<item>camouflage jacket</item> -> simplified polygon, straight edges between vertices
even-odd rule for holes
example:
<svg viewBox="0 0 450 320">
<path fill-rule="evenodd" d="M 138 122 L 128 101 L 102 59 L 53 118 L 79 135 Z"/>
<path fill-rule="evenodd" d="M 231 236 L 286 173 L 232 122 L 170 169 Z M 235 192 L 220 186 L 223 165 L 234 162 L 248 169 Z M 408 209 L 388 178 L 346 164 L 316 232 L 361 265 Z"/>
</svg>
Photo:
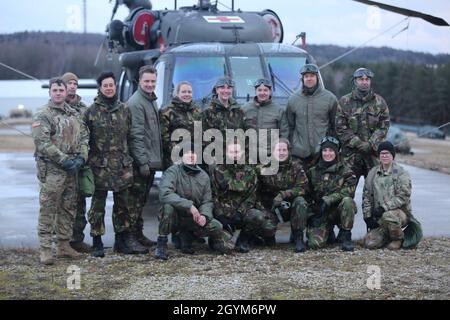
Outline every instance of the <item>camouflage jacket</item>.
<svg viewBox="0 0 450 320">
<path fill-rule="evenodd" d="M 81 155 L 86 161 L 88 157 L 89 143 L 89 130 L 81 120 L 77 111 L 72 108 L 66 103 L 61 106 L 55 106 L 51 100 L 47 104 L 35 114 L 32 125 L 32 135 L 36 149 L 35 154 L 36 158 L 55 163 L 61 165 L 64 161 L 77 155 Z"/>
<path fill-rule="evenodd" d="M 255 166 L 235 164 L 230 164 L 226 165 L 211 165 L 209 168 L 214 199 L 214 217 L 222 217 L 231 218 L 237 213 L 245 214 L 249 209 L 256 208 L 262 208 L 262 205 L 256 201 L 256 191 L 258 184 L 258 177 L 257 170 Z"/>
<path fill-rule="evenodd" d="M 220 130 L 223 136 L 224 142 L 226 137 L 226 129 L 245 129 L 244 118 L 244 114 L 239 104 L 234 100 L 230 99 L 230 104 L 226 107 L 222 104 L 216 96 L 214 96 L 208 108 L 205 109 L 202 113 L 202 127 L 203 131 L 210 129 L 216 129 Z"/>
<path fill-rule="evenodd" d="M 163 145 L 164 163 L 164 167 L 166 168 L 172 165 L 171 154 L 173 147 L 180 141 L 171 141 L 171 134 L 177 129 L 186 129 L 190 134 L 192 139 L 194 139 L 194 121 L 201 121 L 201 113 L 199 108 L 193 103 L 183 103 L 178 97 L 174 97 L 169 105 L 159 110 L 161 129 L 161 133 Z"/>
<path fill-rule="evenodd" d="M 337 110 L 336 119 L 336 130 L 338 137 L 343 145 L 343 153 L 351 153 L 363 142 L 369 142 L 373 150 L 372 154 L 375 154 L 379 143 L 385 140 L 390 125 L 389 114 L 389 109 L 384 99 L 379 95 L 370 91 L 365 97 L 361 97 L 355 88 L 352 92 L 342 97 L 339 102 L 339 106 Z"/>
<path fill-rule="evenodd" d="M 363 192 L 363 212 L 364 218 L 368 217 L 372 215 L 372 209 L 382 206 L 387 211 L 396 209 L 400 209 L 410 217 L 411 215 L 411 205 L 410 201 L 411 193 L 411 180 L 408 172 L 399 165 L 394 163 L 390 170 L 386 172 L 382 169 L 382 164 L 371 169 L 365 181 Z"/>
<path fill-rule="evenodd" d="M 213 208 L 212 193 L 208 174 L 197 166 L 196 167 L 197 170 L 189 169 L 187 171 L 183 164 L 175 164 L 165 171 L 159 184 L 159 196 L 161 204 L 168 204 L 173 206 L 176 210 L 185 211 L 188 211 L 193 204 L 200 212 L 204 216 L 211 218 L 213 217 Z"/>
<path fill-rule="evenodd" d="M 309 184 L 309 198 L 313 200 L 316 204 L 323 198 L 330 206 L 336 206 L 346 197 L 350 197 L 354 194 L 356 187 L 356 178 L 351 169 L 342 162 L 340 161 L 328 167 L 328 168 L 322 165 L 320 160 L 318 164 L 311 168 L 307 173 Z"/>
<path fill-rule="evenodd" d="M 318 146 L 321 139 L 327 135 L 335 135 L 335 118 L 338 101 L 334 94 L 319 85 L 315 92 L 311 95 L 306 95 L 300 90 L 291 95 L 288 101 L 286 112 L 289 128 L 289 139 L 292 145 L 292 155 L 301 158 L 306 158 L 310 156 L 314 156 L 318 151 Z"/>
<path fill-rule="evenodd" d="M 85 114 L 85 122 L 90 130 L 90 147 L 88 163 L 93 171 L 96 189 L 119 191 L 130 186 L 133 180 L 132 166 L 133 160 L 129 154 L 129 149 L 127 141 L 130 130 L 131 122 L 131 118 L 129 110 L 124 104 L 117 100 L 113 103 L 108 103 L 100 95 L 95 98 L 94 103 L 90 106 Z"/>
<path fill-rule="evenodd" d="M 309 185 L 307 176 L 300 162 L 290 159 L 284 163 L 280 163 L 278 172 L 273 175 L 259 175 L 259 180 L 258 195 L 267 208 L 271 206 L 274 198 L 280 193 L 284 201 L 293 201 L 296 197 L 305 196 L 308 192 Z"/>
<path fill-rule="evenodd" d="M 78 111 L 81 117 L 81 119 L 84 119 L 84 115 L 88 108 L 85 103 L 84 104 L 81 100 L 81 97 L 78 95 L 76 95 L 74 99 L 70 101 L 66 101 L 71 107 Z"/>
</svg>

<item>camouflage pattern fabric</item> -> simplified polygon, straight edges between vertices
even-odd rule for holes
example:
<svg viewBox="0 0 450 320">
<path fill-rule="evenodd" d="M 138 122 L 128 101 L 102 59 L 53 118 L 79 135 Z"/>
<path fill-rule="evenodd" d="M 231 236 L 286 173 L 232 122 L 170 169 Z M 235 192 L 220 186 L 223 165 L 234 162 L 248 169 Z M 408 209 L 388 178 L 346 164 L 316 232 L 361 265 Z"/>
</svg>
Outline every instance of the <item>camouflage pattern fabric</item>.
<svg viewBox="0 0 450 320">
<path fill-rule="evenodd" d="M 400 240 L 404 240 L 404 234 L 402 228 L 406 226 L 408 221 L 408 217 L 406 213 L 399 209 L 384 212 L 382 216 L 378 221 L 379 227 L 375 229 L 370 230 L 367 234 L 364 239 L 364 244 L 366 248 L 373 249 L 381 248 L 385 245 L 392 241 Z"/>
<path fill-rule="evenodd" d="M 38 231 L 41 247 L 50 249 L 54 230 L 58 239 L 63 240 L 71 240 L 76 209 L 77 184 L 75 176 L 67 174 L 60 166 L 66 160 L 80 155 L 87 161 L 89 132 L 85 125 L 79 118 L 76 111 L 67 104 L 58 107 L 50 101 L 34 117 L 32 125 L 32 135 L 36 149 L 35 154 L 37 165 L 38 179 L 40 183 L 40 209 Z"/>
<path fill-rule="evenodd" d="M 353 226 L 354 218 L 357 211 L 356 205 L 352 197 L 355 191 L 356 185 L 356 178 L 351 169 L 340 161 L 338 161 L 330 166 L 326 166 L 321 160 L 317 165 L 310 169 L 307 174 L 309 182 L 309 210 L 308 217 L 319 212 L 319 204 L 322 199 L 327 203 L 330 208 L 327 213 L 327 215 L 319 227 L 313 227 L 309 225 L 307 230 L 308 244 L 310 248 L 321 248 L 326 244 L 330 232 L 335 225 L 344 230 L 351 230 Z"/>
<path fill-rule="evenodd" d="M 305 214 L 307 211 L 307 205 L 303 198 L 308 192 L 309 185 L 307 176 L 300 162 L 295 160 L 290 159 L 282 163 L 279 164 L 279 169 L 277 173 L 273 175 L 259 175 L 259 185 L 257 194 L 258 198 L 263 204 L 267 211 L 272 209 L 273 199 L 279 195 L 283 200 L 291 203 L 288 215 L 283 217 L 284 221 L 291 221 L 291 226 L 292 230 L 303 230 L 306 226 L 306 221 Z"/>
<path fill-rule="evenodd" d="M 142 231 L 144 226 L 144 222 L 142 216 L 144 208 L 148 200 L 149 196 L 150 190 L 153 184 L 155 172 L 152 170 L 150 176 L 146 178 L 140 175 L 138 167 L 133 167 L 133 174 L 134 176 L 133 183 L 129 190 L 128 199 L 129 217 L 131 230 L 136 231 Z"/>
<path fill-rule="evenodd" d="M 225 222 L 257 236 L 269 237 L 275 235 L 276 227 L 271 220 L 271 214 L 266 211 L 261 203 L 256 198 L 256 192 L 258 185 L 258 176 L 256 167 L 248 165 L 232 164 L 230 165 L 214 165 L 210 167 L 210 173 L 213 192 L 214 206 L 214 217 L 223 223 Z"/>
<path fill-rule="evenodd" d="M 178 97 L 174 97 L 169 105 L 160 110 L 161 134 L 163 145 L 164 168 L 166 169 L 172 165 L 171 154 L 173 147 L 181 141 L 172 141 L 171 136 L 174 131 L 178 129 L 184 129 L 190 132 L 191 138 L 192 140 L 194 137 L 194 121 L 201 121 L 201 112 L 198 106 L 196 106 L 193 102 L 187 103 L 182 102 Z"/>
<path fill-rule="evenodd" d="M 88 163 L 93 171 L 96 190 L 111 190 L 116 192 L 124 189 L 130 187 L 133 181 L 133 173 L 132 168 L 133 160 L 129 154 L 128 142 L 127 141 L 130 129 L 131 119 L 129 110 L 124 104 L 117 100 L 114 102 L 108 102 L 100 92 L 85 115 L 85 122 L 90 131 L 90 150 Z"/>
<path fill-rule="evenodd" d="M 105 235 L 105 225 L 104 220 L 107 195 L 108 191 L 106 190 L 96 190 L 92 198 L 91 208 L 88 213 L 88 217 L 91 228 L 90 234 L 92 237 Z M 130 226 L 128 214 L 128 188 L 117 192 L 113 192 L 113 200 L 114 200 L 112 216 L 114 230 L 115 234 L 124 232 L 128 230 Z"/>
<path fill-rule="evenodd" d="M 342 154 L 346 163 L 351 167 L 358 180 L 362 174 L 365 178 L 372 167 L 378 165 L 377 152 L 378 144 L 385 140 L 390 124 L 389 109 L 385 101 L 382 97 L 371 90 L 363 97 L 355 87 L 352 92 L 344 96 L 340 100 L 336 115 L 336 129 L 337 135 L 342 144 Z"/>
</svg>

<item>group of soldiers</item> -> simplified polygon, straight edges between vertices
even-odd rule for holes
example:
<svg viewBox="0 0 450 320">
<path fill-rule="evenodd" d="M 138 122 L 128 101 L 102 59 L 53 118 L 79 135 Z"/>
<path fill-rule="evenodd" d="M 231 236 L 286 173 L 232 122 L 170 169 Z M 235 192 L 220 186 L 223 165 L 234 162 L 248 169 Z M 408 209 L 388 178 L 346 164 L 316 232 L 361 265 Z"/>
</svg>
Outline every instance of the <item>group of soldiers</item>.
<svg viewBox="0 0 450 320">
<path fill-rule="evenodd" d="M 290 220 L 291 238 L 297 253 L 339 243 L 343 251 L 353 251 L 351 232 L 357 208 L 354 199 L 357 184 L 361 176 L 365 177 L 363 196 L 363 212 L 368 232 L 363 242 L 367 248 L 380 248 L 386 245 L 391 249 L 415 247 L 421 238 L 420 223 L 412 217 L 410 204 L 411 182 L 408 173 L 394 161 L 395 147 L 385 138 L 389 127 L 389 109 L 383 98 L 372 90 L 373 72 L 363 67 L 353 73 L 353 91 L 339 100 L 323 87 L 316 64 L 305 64 L 300 71 L 301 89 L 290 96 L 286 109 L 272 101 L 272 82 L 266 78 L 255 81 L 255 97 L 244 106 L 240 106 L 233 98 L 234 81 L 226 77 L 219 79 L 214 86 L 210 104 L 203 112 L 193 101 L 193 87 L 187 80 L 177 84 L 171 103 L 158 111 L 155 92 L 157 73 L 152 66 L 143 66 L 139 71 L 139 87 L 126 103 L 119 102 L 114 73 L 102 72 L 97 79 L 98 95 L 88 109 L 76 93 L 78 77 L 71 72 L 50 80 L 49 87 L 50 102 L 35 115 L 32 128 L 40 187 L 40 210 L 38 230 L 41 263 L 53 265 L 52 242 L 56 233 L 56 257 L 76 258 L 83 252 L 90 252 L 97 257 L 105 256 L 101 237 L 105 234 L 104 216 L 108 191 L 113 191 L 114 203 L 112 216 L 115 235 L 114 251 L 129 254 L 145 254 L 156 243 L 144 236 L 142 214 L 157 169 L 165 168 L 159 187 L 160 212 L 155 257 L 168 260 L 168 238 L 170 234 L 176 248 L 187 254 L 194 253 L 193 242 L 203 242 L 207 236 L 210 249 L 224 255 L 234 249 L 245 254 L 254 246 L 274 246 L 277 224 Z M 250 143 L 236 139 L 218 139 L 222 149 L 211 153 L 214 161 L 205 164 L 198 161 L 208 147 L 183 138 L 177 134 L 181 128 L 194 136 L 195 127 L 200 122 L 203 131 L 213 129 L 225 136 L 229 130 L 254 129 L 257 134 L 274 131 L 277 138 L 261 146 L 279 166 L 276 172 L 267 173 L 268 165 L 260 162 L 249 163 L 247 154 Z M 84 243 L 86 201 L 79 189 L 78 180 L 85 169 L 92 170 L 95 186 L 88 218 L 91 228 L 92 248 Z M 337 237 L 333 231 L 336 224 L 340 230 Z"/>
</svg>

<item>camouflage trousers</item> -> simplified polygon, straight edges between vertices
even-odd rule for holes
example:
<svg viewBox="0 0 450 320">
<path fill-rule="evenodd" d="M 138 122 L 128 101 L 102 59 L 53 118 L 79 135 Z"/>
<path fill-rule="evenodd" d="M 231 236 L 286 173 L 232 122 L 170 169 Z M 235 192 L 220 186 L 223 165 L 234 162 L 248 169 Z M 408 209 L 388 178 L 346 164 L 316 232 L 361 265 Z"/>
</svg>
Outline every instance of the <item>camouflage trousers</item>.
<svg viewBox="0 0 450 320">
<path fill-rule="evenodd" d="M 375 229 L 370 230 L 367 234 L 364 239 L 364 244 L 366 248 L 371 249 L 375 249 L 380 248 L 389 243 L 390 241 L 403 240 L 404 236 L 403 232 L 402 227 L 406 226 L 408 219 L 406 213 L 399 209 L 384 212 L 382 216 L 378 221 L 379 227 Z"/>
<path fill-rule="evenodd" d="M 357 185 L 361 176 L 367 177 L 368 173 L 371 169 L 379 164 L 378 158 L 374 155 L 368 154 L 364 154 L 360 152 L 356 152 L 352 150 L 346 149 L 348 150 L 343 151 L 344 159 L 344 163 L 350 167 L 353 173 L 357 179 Z M 354 194 L 351 196 L 354 197 Z"/>
<path fill-rule="evenodd" d="M 352 231 L 354 221 L 354 217 L 357 211 L 356 204 L 353 199 L 349 197 L 344 197 L 337 207 L 334 207 L 329 210 L 328 215 L 324 222 L 318 227 L 308 226 L 307 231 L 308 246 L 313 249 L 323 248 L 327 244 L 328 238 L 335 225 L 337 225 L 341 230 L 345 230 Z M 313 212 L 319 208 L 314 208 L 310 214 L 310 216 L 315 213 Z"/>
<path fill-rule="evenodd" d="M 307 225 L 307 221 L 309 216 L 313 214 L 308 211 L 308 205 L 306 201 L 303 197 L 296 197 L 291 203 L 290 209 L 285 213 L 281 214 L 284 221 L 290 221 L 292 231 L 301 231 L 305 230 Z M 278 222 L 278 217 L 277 220 Z"/>
<path fill-rule="evenodd" d="M 195 223 L 190 212 L 177 210 L 171 205 L 166 204 L 161 207 L 159 218 L 159 235 L 166 236 L 175 231 L 185 232 L 191 232 L 198 237 L 208 237 L 215 241 L 221 241 L 228 242 L 231 240 L 231 236 L 223 230 L 222 224 L 217 220 L 213 218 L 207 218 L 207 222 L 205 226 L 202 227 Z"/>
<path fill-rule="evenodd" d="M 68 174 L 57 166 L 49 162 L 37 160 L 38 177 L 40 188 L 40 192 L 39 196 L 40 208 L 38 224 L 38 234 L 41 248 L 52 249 L 53 234 L 56 233 L 57 240 L 70 240 L 72 236 L 74 219 L 76 214 L 76 202 L 77 188 L 76 177 Z"/>
<path fill-rule="evenodd" d="M 86 198 L 78 192 L 77 200 L 76 215 L 73 228 L 73 232 L 72 239 L 71 241 L 76 242 L 83 242 L 84 238 L 85 238 L 84 231 L 85 228 L 87 224 L 86 215 Z"/>
<path fill-rule="evenodd" d="M 246 211 L 245 214 L 238 213 L 240 216 L 240 224 L 235 224 L 231 223 L 232 229 L 240 229 L 248 234 L 253 235 L 259 237 L 267 238 L 275 236 L 276 230 L 276 224 L 273 220 L 273 214 L 266 210 L 261 210 L 253 208 Z M 216 216 L 216 219 L 222 222 L 222 223 L 230 221 L 229 217 L 220 216 Z"/>
<path fill-rule="evenodd" d="M 88 219 L 91 226 L 91 230 L 90 233 L 91 237 L 97 236 L 101 236 L 105 234 L 105 224 L 104 220 L 105 214 L 105 209 L 108 190 L 95 190 L 94 194 L 92 198 L 91 207 L 88 213 Z M 130 228 L 128 205 L 127 201 L 128 197 L 128 188 L 117 192 L 113 192 L 113 196 L 114 202 L 113 206 L 112 219 L 115 234 L 125 232 Z"/>
<path fill-rule="evenodd" d="M 149 195 L 150 190 L 153 184 L 155 172 L 151 171 L 150 177 L 146 178 L 140 175 L 138 168 L 134 167 L 133 170 L 134 180 L 133 185 L 129 188 L 128 201 L 130 227 L 133 231 L 142 233 L 143 229 L 144 223 L 142 216 L 144 207 L 147 202 Z"/>
</svg>

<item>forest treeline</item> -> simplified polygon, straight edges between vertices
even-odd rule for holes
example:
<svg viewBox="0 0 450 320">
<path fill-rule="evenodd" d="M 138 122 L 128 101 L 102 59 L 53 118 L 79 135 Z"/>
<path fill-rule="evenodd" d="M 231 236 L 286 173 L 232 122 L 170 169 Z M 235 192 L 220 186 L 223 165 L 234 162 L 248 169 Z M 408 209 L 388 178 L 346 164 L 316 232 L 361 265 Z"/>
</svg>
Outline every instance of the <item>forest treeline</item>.
<svg viewBox="0 0 450 320">
<path fill-rule="evenodd" d="M 378 48 L 367 47 L 357 50 L 340 61 L 322 69 L 322 74 L 326 87 L 340 97 L 351 90 L 351 74 L 357 67 L 364 66 L 371 68 L 375 72 L 374 84 L 375 90 L 385 98 L 390 108 L 392 117 L 400 122 L 419 123 L 425 123 L 439 125 L 450 121 L 450 55 L 444 54 L 435 55 L 410 51 L 398 50 L 386 47 Z M 0 62 L 11 66 L 40 79 L 49 78 L 63 73 L 68 70 L 73 71 L 82 78 L 94 78 L 105 66 L 105 49 L 101 52 L 98 66 L 93 66 L 99 49 L 105 38 L 102 34 L 86 34 L 55 32 L 24 32 L 7 35 L 0 35 Z M 349 50 L 349 48 L 332 45 L 308 45 L 307 49 L 321 65 Z M 23 76 L 0 66 L 0 79 L 23 79 Z"/>
</svg>

